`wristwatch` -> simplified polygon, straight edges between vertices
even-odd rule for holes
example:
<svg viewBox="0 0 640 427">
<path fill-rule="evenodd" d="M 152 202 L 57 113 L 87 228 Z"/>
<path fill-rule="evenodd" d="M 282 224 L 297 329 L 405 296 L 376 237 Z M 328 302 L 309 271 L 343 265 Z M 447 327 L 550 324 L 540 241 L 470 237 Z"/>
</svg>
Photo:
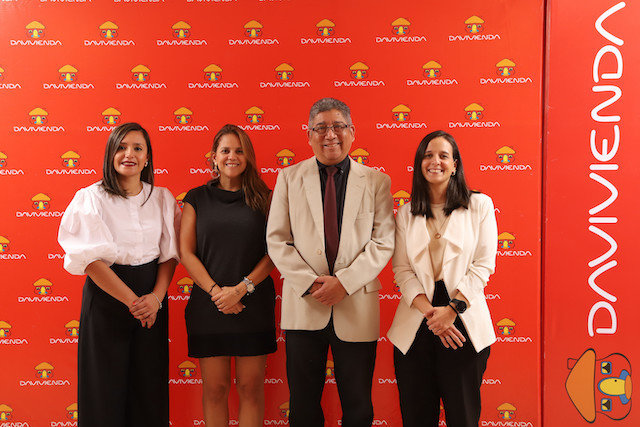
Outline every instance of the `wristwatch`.
<svg viewBox="0 0 640 427">
<path fill-rule="evenodd" d="M 244 277 L 242 281 L 243 282 L 245 283 L 247 290 L 247 292 L 248 294 L 252 294 L 255 290 L 255 285 L 252 280 L 247 277 Z"/>
<path fill-rule="evenodd" d="M 449 305 L 453 308 L 456 313 L 461 314 L 465 312 L 467 308 L 467 306 L 466 302 L 454 298 L 450 301 Z"/>
</svg>

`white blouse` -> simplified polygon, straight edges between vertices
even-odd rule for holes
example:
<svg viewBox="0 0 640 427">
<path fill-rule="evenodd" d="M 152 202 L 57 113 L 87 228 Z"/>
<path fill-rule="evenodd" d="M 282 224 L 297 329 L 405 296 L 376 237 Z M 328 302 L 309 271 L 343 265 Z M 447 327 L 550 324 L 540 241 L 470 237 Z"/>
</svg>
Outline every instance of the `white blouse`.
<svg viewBox="0 0 640 427">
<path fill-rule="evenodd" d="M 109 194 L 103 189 L 98 182 L 77 192 L 62 217 L 58 235 L 58 242 L 65 251 L 64 268 L 70 273 L 76 275 L 84 275 L 87 266 L 97 260 L 102 260 L 108 265 L 116 264 L 127 265 L 141 265 L 157 259 L 161 263 L 173 258 L 179 261 L 178 242 L 178 234 L 181 212 L 172 194 L 168 189 L 155 186 L 148 200 L 144 203 L 151 190 L 151 185 L 143 182 L 143 189 L 138 195 L 125 198 Z"/>
</svg>

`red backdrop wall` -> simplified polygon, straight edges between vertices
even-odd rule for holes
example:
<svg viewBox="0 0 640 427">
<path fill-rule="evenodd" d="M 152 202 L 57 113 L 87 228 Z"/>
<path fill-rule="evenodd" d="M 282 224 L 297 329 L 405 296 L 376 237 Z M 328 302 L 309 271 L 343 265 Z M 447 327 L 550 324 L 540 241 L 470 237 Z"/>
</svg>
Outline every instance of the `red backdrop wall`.
<svg viewBox="0 0 640 427">
<path fill-rule="evenodd" d="M 139 121 L 151 132 L 158 185 L 169 187 L 178 200 L 191 188 L 205 182 L 209 176 L 208 153 L 214 132 L 226 122 L 243 125 L 253 140 L 264 179 L 272 187 L 278 170 L 311 155 L 305 132 L 308 110 L 314 101 L 327 95 L 341 98 L 351 106 L 356 130 L 353 158 L 390 174 L 396 205 L 405 203 L 410 191 L 412 157 L 419 141 L 428 132 L 442 128 L 453 134 L 460 145 L 469 183 L 494 198 L 500 234 L 497 270 L 486 290 L 498 338 L 491 355 L 483 387 L 482 425 L 539 425 L 541 421 L 540 374 L 541 171 L 543 0 L 526 1 L 388 3 L 384 1 L 323 2 L 321 7 L 290 1 L 33 1 L 0 1 L 0 253 L 3 284 L 0 288 L 0 418 L 8 426 L 75 425 L 77 324 L 83 278 L 70 276 L 62 269 L 62 251 L 55 241 L 60 217 L 76 190 L 100 179 L 103 149 L 114 122 Z M 170 381 L 172 426 L 204 425 L 200 406 L 201 380 L 197 361 L 188 359 L 183 313 L 189 291 L 189 277 L 180 266 L 170 287 Z M 374 383 L 375 425 L 401 425 L 392 360 L 392 345 L 384 338 L 399 299 L 389 266 L 381 274 L 382 323 Z M 280 333 L 278 352 L 268 358 L 266 425 L 286 424 L 288 394 L 284 365 L 283 337 Z M 328 365 L 324 402 L 328 425 L 339 424 L 340 410 L 332 370 Z"/>
</svg>

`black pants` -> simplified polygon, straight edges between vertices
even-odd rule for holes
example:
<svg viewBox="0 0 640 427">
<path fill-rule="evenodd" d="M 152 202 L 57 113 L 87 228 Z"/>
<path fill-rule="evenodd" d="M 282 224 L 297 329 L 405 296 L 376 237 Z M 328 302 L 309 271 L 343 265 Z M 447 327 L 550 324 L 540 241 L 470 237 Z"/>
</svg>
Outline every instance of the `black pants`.
<svg viewBox="0 0 640 427">
<path fill-rule="evenodd" d="M 324 427 L 324 417 L 321 405 L 321 398 L 324 385 L 328 350 L 331 346 L 335 371 L 335 377 L 342 410 L 342 427 L 370 427 L 373 420 L 373 407 L 371 397 L 372 381 L 375 362 L 377 341 L 369 342 L 343 342 L 337 337 L 331 320 L 324 329 L 317 331 L 290 330 L 286 332 L 286 365 L 290 396 L 290 405 L 289 424 L 294 427 Z"/>
<path fill-rule="evenodd" d="M 78 349 L 78 426 L 83 427 L 141 426 L 164 427 L 169 426 L 168 363 L 168 314 L 166 298 L 154 324 L 151 329 L 144 328 L 130 313 L 126 306 L 100 289 L 91 279 L 87 278 L 83 292 Z M 112 270 L 139 296 L 151 292 L 155 284 L 157 269 L 157 260 L 140 266 L 130 266 L 112 265 Z"/>
<path fill-rule="evenodd" d="M 394 360 L 396 376 L 400 397 L 400 405 L 404 427 L 438 427 L 441 398 L 444 406 L 447 427 L 465 427 L 478 426 L 481 410 L 481 401 L 480 388 L 490 351 L 488 347 L 477 354 L 459 317 L 454 323 L 467 340 L 462 347 L 455 350 L 445 348 L 438 337 L 428 330 L 426 320 L 422 322 L 415 339 L 407 354 L 403 355 L 398 349 L 394 347 Z M 443 282 L 439 281 L 436 285 L 433 306 L 443 306 L 449 303 L 449 298 Z"/>
</svg>

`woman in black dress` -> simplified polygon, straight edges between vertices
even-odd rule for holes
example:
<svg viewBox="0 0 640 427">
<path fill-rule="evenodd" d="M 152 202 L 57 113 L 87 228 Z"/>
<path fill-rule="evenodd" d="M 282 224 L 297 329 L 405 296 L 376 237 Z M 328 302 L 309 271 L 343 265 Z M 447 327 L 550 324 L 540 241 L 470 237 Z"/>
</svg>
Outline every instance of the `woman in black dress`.
<svg viewBox="0 0 640 427">
<path fill-rule="evenodd" d="M 273 282 L 269 275 L 274 266 L 267 254 L 265 238 L 266 216 L 270 199 L 270 191 L 258 174 L 253 147 L 246 133 L 235 125 L 225 125 L 215 136 L 211 155 L 215 177 L 205 185 L 190 190 L 184 199 L 184 207 L 181 226 L 180 243 L 182 261 L 191 277 L 198 286 L 194 287 L 185 311 L 188 339 L 189 356 L 199 358 L 203 381 L 203 405 L 204 419 L 207 426 L 229 426 L 228 397 L 231 385 L 230 360 L 235 357 L 236 385 L 239 397 L 239 421 L 241 426 L 262 426 L 264 414 L 264 379 L 267 354 L 276 352 L 274 307 L 275 295 Z"/>
</svg>

